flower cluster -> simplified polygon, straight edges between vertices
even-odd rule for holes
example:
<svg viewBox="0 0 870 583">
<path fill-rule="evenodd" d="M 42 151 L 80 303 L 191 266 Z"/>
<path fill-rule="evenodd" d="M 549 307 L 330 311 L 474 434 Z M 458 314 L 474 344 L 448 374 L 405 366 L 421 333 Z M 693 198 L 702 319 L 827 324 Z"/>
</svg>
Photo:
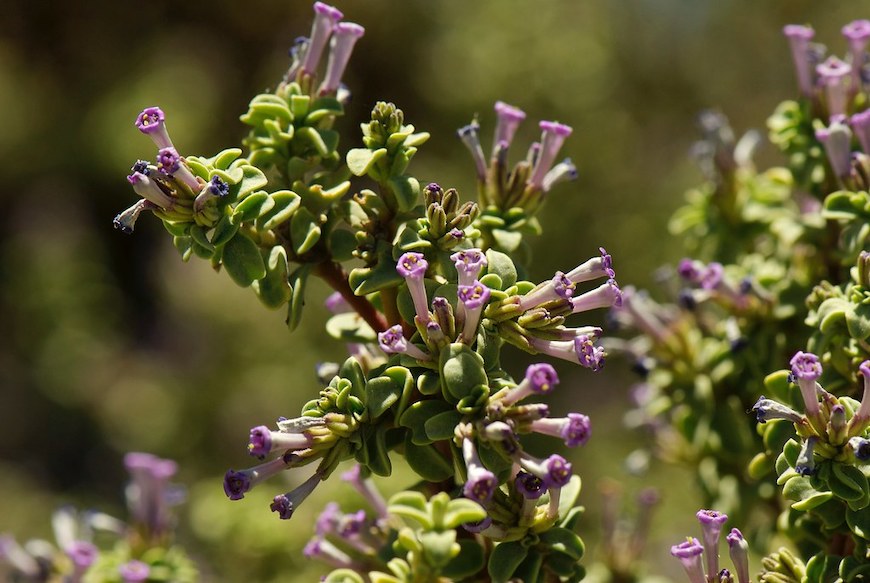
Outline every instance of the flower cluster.
<svg viewBox="0 0 870 583">
<path fill-rule="evenodd" d="M 10 535 L 0 535 L 0 565 L 5 562 L 11 570 L 11 580 L 38 583 L 63 580 L 68 583 L 99 581 L 118 583 L 141 583 L 146 581 L 163 580 L 190 582 L 197 580 L 197 571 L 179 548 L 171 546 L 171 537 L 174 524 L 170 507 L 183 499 L 181 492 L 169 481 L 177 471 L 176 463 L 147 453 L 132 452 L 125 455 L 124 464 L 132 478 L 125 492 L 130 515 L 129 524 L 103 513 L 95 511 L 80 512 L 69 506 L 62 507 L 53 513 L 52 522 L 56 546 L 44 540 L 30 540 L 22 546 Z M 102 549 L 97 546 L 97 541 L 107 537 L 116 542 L 112 548 Z"/>
<path fill-rule="evenodd" d="M 748 543 L 737 528 L 733 528 L 726 537 L 734 570 L 733 574 L 728 568 L 719 569 L 719 545 L 722 528 L 728 519 L 727 515 L 713 510 L 700 510 L 696 515 L 702 527 L 702 541 L 690 536 L 683 542 L 671 547 L 671 554 L 680 561 L 688 576 L 690 583 L 735 583 L 750 583 L 749 572 Z"/>
</svg>

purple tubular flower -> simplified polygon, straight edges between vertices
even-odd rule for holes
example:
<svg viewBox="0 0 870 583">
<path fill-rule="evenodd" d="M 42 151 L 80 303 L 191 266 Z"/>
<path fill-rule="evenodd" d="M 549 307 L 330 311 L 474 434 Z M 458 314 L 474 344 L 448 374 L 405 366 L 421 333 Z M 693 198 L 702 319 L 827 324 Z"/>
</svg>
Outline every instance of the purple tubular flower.
<svg viewBox="0 0 870 583">
<path fill-rule="evenodd" d="M 540 498 L 546 490 L 544 482 L 540 478 L 533 474 L 520 470 L 517 474 L 514 480 L 514 484 L 516 491 L 522 495 L 524 499 L 531 500 L 536 500 Z"/>
<path fill-rule="evenodd" d="M 467 479 L 463 489 L 463 493 L 465 497 L 479 503 L 484 504 L 490 501 L 498 485 L 498 480 L 494 474 L 482 465 L 473 441 L 469 437 L 464 437 L 462 444 L 462 451 L 467 470 Z"/>
<path fill-rule="evenodd" d="M 789 407 L 776 401 L 767 398 L 762 395 L 754 405 L 751 410 L 756 413 L 758 423 L 765 423 L 768 421 L 776 419 L 785 419 L 795 423 L 801 423 L 804 417 Z"/>
<path fill-rule="evenodd" d="M 802 476 L 809 476 L 815 473 L 814 455 L 814 448 L 818 440 L 818 436 L 809 436 L 804 442 L 795 464 L 795 471 Z"/>
<path fill-rule="evenodd" d="M 705 581 L 701 558 L 704 548 L 696 538 L 688 537 L 686 541 L 677 545 L 671 546 L 671 555 L 679 559 L 687 573 L 690 583 L 704 583 Z"/>
<path fill-rule="evenodd" d="M 536 420 L 531 424 L 532 431 L 542 434 L 563 439 L 568 447 L 575 447 L 586 444 L 591 435 L 591 423 L 589 417 L 585 415 L 577 413 L 569 413 L 565 418 L 547 418 Z"/>
<path fill-rule="evenodd" d="M 342 11 L 321 2 L 315 2 L 314 6 L 315 16 L 310 37 L 301 65 L 301 70 L 310 75 L 314 75 L 328 41 L 336 25 L 343 17 Z"/>
<path fill-rule="evenodd" d="M 429 316 L 428 304 L 424 282 L 424 277 L 429 265 L 422 253 L 411 252 L 407 252 L 400 257 L 397 263 L 397 271 L 405 280 L 414 303 L 417 316 L 423 320 L 428 320 Z"/>
<path fill-rule="evenodd" d="M 870 439 L 866 439 L 859 437 L 852 437 L 848 442 L 853 452 L 856 459 L 861 462 L 866 462 L 870 461 Z"/>
<path fill-rule="evenodd" d="M 280 519 L 285 520 L 290 519 L 295 511 L 299 506 L 313 491 L 322 479 L 322 475 L 318 472 L 316 472 L 299 486 L 290 492 L 276 496 L 270 506 L 271 511 L 278 513 Z"/>
<path fill-rule="evenodd" d="M 851 176 L 851 149 L 852 133 L 848 126 L 843 122 L 845 118 L 839 116 L 832 119 L 828 127 L 816 130 L 815 135 L 818 141 L 822 143 L 831 167 L 838 178 L 842 179 Z"/>
<path fill-rule="evenodd" d="M 476 280 L 470 285 L 458 285 L 458 298 L 463 307 L 465 316 L 463 328 L 460 340 L 470 345 L 474 341 L 482 312 L 491 295 L 490 288 Z"/>
<path fill-rule="evenodd" d="M 750 583 L 749 572 L 749 565 L 748 552 L 749 546 L 742 534 L 737 528 L 733 528 L 725 538 L 729 546 L 729 553 L 737 575 L 738 583 Z"/>
<path fill-rule="evenodd" d="M 862 433 L 870 423 L 870 360 L 866 360 L 859 366 L 859 370 L 864 379 L 863 395 L 858 409 L 852 417 L 847 428 L 847 435 L 851 438 Z"/>
<path fill-rule="evenodd" d="M 615 272 L 612 265 L 612 259 L 603 247 L 599 248 L 600 256 L 588 260 L 570 271 L 566 274 L 567 278 L 576 284 L 597 279 L 604 277 L 611 279 L 615 279 Z"/>
<path fill-rule="evenodd" d="M 724 268 L 722 264 L 717 262 L 711 262 L 703 269 L 698 280 L 698 283 L 702 289 L 711 290 L 716 289 L 722 283 Z"/>
<path fill-rule="evenodd" d="M 551 168 L 544 177 L 542 185 L 543 192 L 548 192 L 557 184 L 564 182 L 576 180 L 578 176 L 577 168 L 570 158 L 566 158 L 562 161 Z"/>
<path fill-rule="evenodd" d="M 543 466 L 546 472 L 545 476 L 542 478 L 547 489 L 555 488 L 561 488 L 568 484 L 572 475 L 572 464 L 558 454 L 553 454 L 544 461 Z"/>
<path fill-rule="evenodd" d="M 539 124 L 543 133 L 541 141 L 541 152 L 535 164 L 531 175 L 529 179 L 529 185 L 536 189 L 542 189 L 544 179 L 547 173 L 551 168 L 565 140 L 572 132 L 572 128 L 568 126 L 551 121 L 543 121 Z"/>
<path fill-rule="evenodd" d="M 523 296 L 519 298 L 518 306 L 525 311 L 529 310 L 547 302 L 562 299 L 571 299 L 576 288 L 576 284 L 565 274 L 561 271 L 557 271 L 552 279 Z"/>
<path fill-rule="evenodd" d="M 229 470 L 226 472 L 224 480 L 224 490 L 226 495 L 232 500 L 238 500 L 243 498 L 245 493 L 247 492 L 260 482 L 291 466 L 285 456 L 283 456 L 259 465 L 241 471 Z"/>
<path fill-rule="evenodd" d="M 150 568 L 146 563 L 136 560 L 132 560 L 119 566 L 118 571 L 124 583 L 140 583 L 145 581 L 148 579 L 150 572 Z"/>
<path fill-rule="evenodd" d="M 172 176 L 186 185 L 194 192 L 199 192 L 202 186 L 198 180 L 184 163 L 175 148 L 171 147 L 159 149 L 157 159 L 158 167 L 165 173 Z"/>
<path fill-rule="evenodd" d="M 135 124 L 139 131 L 150 137 L 158 149 L 174 147 L 166 129 L 164 112 L 158 107 L 148 107 L 141 112 L 137 118 Z"/>
<path fill-rule="evenodd" d="M 169 480 L 174 476 L 177 470 L 177 465 L 174 461 L 163 459 L 147 453 L 132 452 L 125 455 L 124 463 L 132 479 L 127 491 L 127 496 L 131 514 L 137 523 L 146 527 L 150 535 L 157 537 L 168 530 L 171 525 Z"/>
<path fill-rule="evenodd" d="M 280 431 L 273 431 L 265 426 L 258 426 L 250 429 L 250 436 L 248 446 L 248 451 L 250 455 L 261 458 L 276 450 L 298 450 L 310 447 L 312 439 L 307 433 L 291 433 Z"/>
<path fill-rule="evenodd" d="M 574 339 L 574 349 L 580 365 L 590 369 L 594 372 L 601 370 L 604 366 L 606 355 L 604 348 L 599 346 L 594 346 L 594 336 L 581 335 Z"/>
<path fill-rule="evenodd" d="M 449 258 L 453 261 L 457 271 L 459 285 L 472 285 L 488 263 L 486 256 L 480 249 L 474 248 L 453 253 Z"/>
<path fill-rule="evenodd" d="M 703 271 L 703 267 L 700 266 L 698 262 L 689 258 L 683 258 L 680 262 L 677 268 L 677 273 L 685 280 L 689 283 L 696 285 L 701 281 Z"/>
<path fill-rule="evenodd" d="M 609 279 L 608 281 L 597 288 L 571 299 L 572 309 L 572 313 L 575 314 L 595 309 L 614 306 L 619 307 L 622 302 L 622 294 L 618 285 L 614 279 Z"/>
<path fill-rule="evenodd" d="M 323 537 L 315 536 L 306 545 L 303 550 L 303 553 L 306 558 L 313 559 L 315 558 L 328 564 L 337 569 L 351 569 L 357 571 L 363 571 L 365 566 L 353 560 L 350 556 L 331 542 Z"/>
<path fill-rule="evenodd" d="M 481 533 L 492 525 L 492 517 L 486 516 L 481 520 L 476 522 L 464 523 L 463 528 L 469 532 L 474 533 Z"/>
<path fill-rule="evenodd" d="M 543 395 L 551 393 L 559 383 L 559 378 L 554 368 L 549 363 L 538 363 L 528 366 L 526 372 L 525 377 L 518 386 L 508 392 L 502 400 L 503 405 L 510 406 L 533 394 Z"/>
<path fill-rule="evenodd" d="M 842 33 L 847 40 L 849 47 L 849 52 L 851 57 L 852 71 L 852 91 L 856 91 L 862 86 L 861 71 L 864 61 L 864 56 L 867 45 L 870 40 L 870 20 L 856 20 L 846 25 L 842 29 Z"/>
<path fill-rule="evenodd" d="M 124 211 L 115 216 L 113 220 L 113 227 L 128 235 L 133 233 L 136 222 L 143 211 L 157 209 L 156 205 L 146 199 L 141 199 Z"/>
<path fill-rule="evenodd" d="M 338 314 L 351 312 L 354 310 L 339 292 L 334 292 L 328 296 L 324 303 L 325 307 L 333 314 Z"/>
<path fill-rule="evenodd" d="M 321 95 L 332 93 L 338 90 L 341 80 L 356 42 L 364 35 L 365 29 L 358 24 L 341 22 L 335 25 L 333 29 L 333 36 L 331 48 L 324 80 L 319 89 Z"/>
<path fill-rule="evenodd" d="M 463 143 L 469 150 L 472 156 L 475 165 L 478 181 L 482 183 L 486 183 L 486 164 L 479 136 L 479 125 L 476 121 L 472 121 L 471 123 L 457 130 L 457 134 Z"/>
<path fill-rule="evenodd" d="M 389 354 L 398 353 L 406 354 L 419 360 L 431 360 L 431 357 L 416 346 L 406 340 L 403 336 L 402 326 L 397 324 L 383 332 L 378 333 L 378 343 L 380 347 L 384 352 Z"/>
<path fill-rule="evenodd" d="M 813 90 L 813 74 L 810 56 L 810 47 L 809 43 L 814 35 L 813 29 L 805 26 L 795 25 L 786 25 L 783 31 L 789 42 L 800 91 L 804 96 L 808 97 L 812 96 Z"/>
<path fill-rule="evenodd" d="M 344 538 L 350 538 L 358 536 L 359 534 L 363 532 L 366 524 L 366 514 L 364 510 L 358 510 L 357 512 L 350 514 L 343 515 L 340 519 L 338 525 L 338 534 Z"/>
<path fill-rule="evenodd" d="M 74 577 L 80 578 L 83 573 L 92 565 L 97 558 L 99 554 L 97 547 L 88 541 L 77 540 L 63 550 L 73 563 Z"/>
<path fill-rule="evenodd" d="M 702 527 L 702 537 L 706 560 L 706 572 L 710 574 L 718 573 L 719 569 L 718 564 L 718 546 L 721 533 L 722 527 L 728 519 L 727 515 L 714 510 L 702 510 L 697 511 L 696 515 Z"/>
<path fill-rule="evenodd" d="M 806 353 L 799 351 L 793 357 L 790 362 L 792 373 L 796 379 L 801 391 L 807 414 L 812 419 L 818 419 L 820 412 L 816 386 L 817 380 L 822 375 L 822 367 L 818 357 L 811 353 Z"/>
<path fill-rule="evenodd" d="M 819 79 L 819 84 L 824 87 L 827 100 L 828 110 L 829 117 L 846 114 L 847 98 L 847 80 L 852 70 L 851 66 L 835 56 L 831 56 L 821 64 L 817 65 L 816 69 Z"/>
<path fill-rule="evenodd" d="M 857 137 L 862 149 L 864 153 L 870 156 L 870 110 L 865 110 L 865 111 L 852 115 L 850 119 L 850 124 L 853 131 Z"/>
<path fill-rule="evenodd" d="M 335 531 L 342 514 L 339 505 L 334 502 L 329 502 L 317 518 L 315 525 L 315 531 L 318 536 L 324 536 Z"/>
<path fill-rule="evenodd" d="M 164 192 L 157 182 L 141 172 L 134 172 L 127 176 L 127 181 L 132 185 L 135 192 L 141 197 L 149 201 L 158 207 L 164 209 L 171 209 L 173 205 L 173 198 Z"/>
<path fill-rule="evenodd" d="M 351 484 L 363 497 L 367 502 L 378 514 L 381 519 L 386 519 L 388 516 L 386 501 L 374 485 L 371 479 L 362 477 L 360 465 L 355 465 L 354 467 L 341 475 L 341 479 Z"/>
<path fill-rule="evenodd" d="M 526 114 L 518 108 L 507 104 L 501 101 L 496 101 L 494 108 L 498 118 L 494 137 L 493 148 L 493 156 L 496 156 L 496 150 L 500 147 L 506 150 L 510 145 L 518 127 L 526 118 Z"/>
</svg>

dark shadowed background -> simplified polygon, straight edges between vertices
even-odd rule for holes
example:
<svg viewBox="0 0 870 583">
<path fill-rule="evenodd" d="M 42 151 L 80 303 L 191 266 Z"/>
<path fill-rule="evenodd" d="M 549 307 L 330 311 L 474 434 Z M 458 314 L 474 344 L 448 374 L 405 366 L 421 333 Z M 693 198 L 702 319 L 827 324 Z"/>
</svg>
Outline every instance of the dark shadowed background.
<svg viewBox="0 0 870 583">
<path fill-rule="evenodd" d="M 112 217 L 137 199 L 124 178 L 134 160 L 153 156 L 153 146 L 132 124 L 145 106 L 160 105 L 181 154 L 210 155 L 239 141 L 246 131 L 238 119 L 253 94 L 275 84 L 288 64 L 287 49 L 297 35 L 308 34 L 311 11 L 309 1 L 140 2 L 96 0 L 87 3 L 15 2 L 0 20 L 0 342 L 0 529 L 23 537 L 48 536 L 51 509 L 65 501 L 124 515 L 122 453 L 137 449 L 176 459 L 190 498 L 180 512 L 180 538 L 204 568 L 207 580 L 314 580 L 323 569 L 305 561 L 300 552 L 319 508 L 332 497 L 355 504 L 350 489 L 335 482 L 320 489 L 289 524 L 268 512 L 268 499 L 285 489 L 278 479 L 236 503 L 226 501 L 220 483 L 226 468 L 251 465 L 245 450 L 248 428 L 293 414 L 319 389 L 313 373 L 315 362 L 343 359 L 343 347 L 322 333 L 324 287 L 312 287 L 302 329 L 290 336 L 279 313 L 266 312 L 250 290 L 242 290 L 201 262 L 182 263 L 158 221 L 146 215 L 129 238 L 112 229 Z M 538 119 L 555 119 L 575 127 L 564 151 L 579 166 L 579 181 L 557 189 L 542 214 L 545 234 L 534 241 L 533 277 L 539 280 L 594 255 L 601 244 L 612 253 L 621 284 L 650 285 L 654 268 L 681 258 L 680 243 L 667 233 L 667 219 L 699 176 L 686 155 L 695 137 L 694 116 L 702 108 L 719 107 L 729 115 L 737 132 L 760 127 L 777 102 L 796 94 L 790 58 L 781 30 L 784 23 L 813 23 L 818 38 L 840 54 L 846 48 L 838 30 L 845 22 L 870 15 L 870 2 L 791 0 L 550 0 L 402 1 L 336 2 L 348 18 L 367 27 L 345 79 L 354 96 L 343 124 L 343 149 L 359 144 L 358 126 L 378 99 L 394 101 L 417 128 L 433 134 L 410 167 L 423 184 L 434 180 L 469 197 L 474 191 L 473 165 L 453 132 L 478 113 L 486 140 L 494 125 L 493 103 L 497 98 L 521 107 L 530 115 L 517 140 L 527 143 L 536 136 Z M 584 480 L 582 537 L 594 543 L 600 514 L 598 486 L 605 475 L 621 480 L 628 495 L 649 483 L 661 487 L 664 504 L 648 555 L 653 573 L 674 574 L 679 565 L 667 556 L 668 545 L 695 530 L 690 472 L 655 467 L 642 479 L 624 473 L 621 460 L 641 442 L 619 426 L 632 376 L 616 361 L 598 375 L 564 366 L 556 411 L 578 410 L 592 415 L 595 438 L 572 458 Z M 399 471 L 388 492 L 410 482 L 411 476 Z M 769 147 L 761 160 L 779 162 Z M 515 373 L 529 360 L 520 355 Z"/>
</svg>

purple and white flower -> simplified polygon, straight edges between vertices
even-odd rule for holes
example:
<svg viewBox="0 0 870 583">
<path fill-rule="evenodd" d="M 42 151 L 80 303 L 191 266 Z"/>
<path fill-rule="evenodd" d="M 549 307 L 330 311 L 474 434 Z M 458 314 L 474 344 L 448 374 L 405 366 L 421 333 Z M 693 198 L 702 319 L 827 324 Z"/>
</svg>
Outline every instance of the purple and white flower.
<svg viewBox="0 0 870 583">
<path fill-rule="evenodd" d="M 288 454 L 250 468 L 238 471 L 230 469 L 226 472 L 223 485 L 225 493 L 230 500 L 239 500 L 244 498 L 244 494 L 261 482 L 293 466 L 298 456 Z"/>
<path fill-rule="evenodd" d="M 738 528 L 732 528 L 730 532 L 726 537 L 726 541 L 729 547 L 729 554 L 736 571 L 738 583 L 750 583 L 749 570 L 749 560 L 748 555 L 749 545 Z"/>
<path fill-rule="evenodd" d="M 324 80 L 319 89 L 321 95 L 329 94 L 335 92 L 339 89 L 341 80 L 356 42 L 364 35 L 365 29 L 356 23 L 342 22 L 334 26 L 330 52 Z"/>
<path fill-rule="evenodd" d="M 847 430 L 847 435 L 851 438 L 862 433 L 870 423 L 870 360 L 866 360 L 859 366 L 859 370 L 864 380 L 863 385 L 863 395 L 859 407 L 850 420 Z"/>
<path fill-rule="evenodd" d="M 172 148 L 173 145 L 166 128 L 164 112 L 158 107 L 147 107 L 137 117 L 135 124 L 139 131 L 151 138 L 155 144 L 159 149 L 166 148 Z"/>
<path fill-rule="evenodd" d="M 274 451 L 300 450 L 310 447 L 312 443 L 312 436 L 305 432 L 295 432 L 273 431 L 266 426 L 258 426 L 251 429 L 248 446 L 247 445 L 249 454 L 255 457 L 262 458 L 270 453 Z"/>
<path fill-rule="evenodd" d="M 270 506 L 271 511 L 278 513 L 281 520 L 290 519 L 295 511 L 301 504 L 313 491 L 322 480 L 322 473 L 316 472 L 299 486 L 290 492 L 276 496 Z"/>
<path fill-rule="evenodd" d="M 806 97 L 811 97 L 813 94 L 814 83 L 811 56 L 810 42 L 814 35 L 813 29 L 809 27 L 798 25 L 786 25 L 783 31 L 789 42 L 800 91 Z"/>
<path fill-rule="evenodd" d="M 816 67 L 819 84 L 824 88 L 827 102 L 829 116 L 845 115 L 847 106 L 848 94 L 847 88 L 849 76 L 852 71 L 852 66 L 836 57 L 832 56 Z"/>
<path fill-rule="evenodd" d="M 726 514 L 713 510 L 707 510 L 701 509 L 696 514 L 702 528 L 702 537 L 706 560 L 706 571 L 711 574 L 718 573 L 718 546 L 721 533 L 722 527 L 728 519 Z"/>
<path fill-rule="evenodd" d="M 572 132 L 572 127 L 552 121 L 541 121 L 539 125 L 543 133 L 541 139 L 540 154 L 537 159 L 528 182 L 531 187 L 535 189 L 542 189 L 545 177 L 550 170 L 565 140 Z"/>
<path fill-rule="evenodd" d="M 458 284 L 467 286 L 473 284 L 477 279 L 483 269 L 487 266 L 488 262 L 486 256 L 480 249 L 475 248 L 459 251 L 453 254 L 449 257 L 454 263 L 458 276 Z"/>
<path fill-rule="evenodd" d="M 531 423 L 531 431 L 542 434 L 563 439 L 568 447 L 575 447 L 586 444 L 591 435 L 591 423 L 589 417 L 585 415 L 577 413 L 569 413 L 565 418 L 546 418 L 537 420 Z"/>
<path fill-rule="evenodd" d="M 405 354 L 414 358 L 425 361 L 431 360 L 431 356 L 427 354 L 415 345 L 409 342 L 404 338 L 403 333 L 402 326 L 398 324 L 382 332 L 378 333 L 378 344 L 383 351 L 388 354 L 395 354 L 393 353 Z"/>
<path fill-rule="evenodd" d="M 688 537 L 686 541 L 671 547 L 671 555 L 679 559 L 688 576 L 690 583 L 705 583 L 705 580 L 701 556 L 705 549 L 695 537 Z"/>
<path fill-rule="evenodd" d="M 870 110 L 866 110 L 852 115 L 849 121 L 850 125 L 860 144 L 862 149 L 866 155 L 870 156 Z"/>
<path fill-rule="evenodd" d="M 475 446 L 471 438 L 465 436 L 462 443 L 462 450 L 467 472 L 467 478 L 463 490 L 463 496 L 481 504 L 485 504 L 489 502 L 498 486 L 498 480 L 494 474 L 482 465 Z"/>
<path fill-rule="evenodd" d="M 459 301 L 463 307 L 464 315 L 464 320 L 463 329 L 460 336 L 460 340 L 469 345 L 473 343 L 483 310 L 489 300 L 491 293 L 489 288 L 485 285 L 476 280 L 471 285 L 459 285 L 457 293 Z"/>
<path fill-rule="evenodd" d="M 150 566 L 143 562 L 135 559 L 119 565 L 118 571 L 123 583 L 141 583 L 147 580 L 150 574 Z"/>
<path fill-rule="evenodd" d="M 815 135 L 818 141 L 822 143 L 828 160 L 836 176 L 840 179 L 848 178 L 851 174 L 851 151 L 852 133 L 849 127 L 845 122 L 845 116 L 832 117 L 829 127 L 817 129 Z"/>
<path fill-rule="evenodd" d="M 526 115 L 521 109 L 507 104 L 501 101 L 496 101 L 494 108 L 497 115 L 497 121 L 494 138 L 493 147 L 493 156 L 496 156 L 498 151 L 508 149 L 520 124 L 525 120 Z"/>
<path fill-rule="evenodd" d="M 174 147 L 166 147 L 158 150 L 157 163 L 159 169 L 166 174 L 173 176 L 176 180 L 180 181 L 190 188 L 192 192 L 201 192 L 202 184 L 198 178 L 192 173 Z"/>
<path fill-rule="evenodd" d="M 426 291 L 424 283 L 424 278 L 429 265 L 423 254 L 414 252 L 408 252 L 399 257 L 397 264 L 397 272 L 405 279 L 414 304 L 417 317 L 424 321 L 428 320 L 430 316 Z"/>
<path fill-rule="evenodd" d="M 474 162 L 478 180 L 481 184 L 486 182 L 487 166 L 482 147 L 480 142 L 479 131 L 480 127 L 477 121 L 472 121 L 471 123 L 457 130 L 457 135 L 470 152 Z"/>
<path fill-rule="evenodd" d="M 537 363 L 527 367 L 524 379 L 514 388 L 507 392 L 501 400 L 504 405 L 510 406 L 533 394 L 542 395 L 551 393 L 559 383 L 559 378 L 554 368 L 549 363 Z"/>
<path fill-rule="evenodd" d="M 785 419 L 795 423 L 802 423 L 804 419 L 802 415 L 785 405 L 773 400 L 767 398 L 762 395 L 753 406 L 751 410 L 756 413 L 757 422 L 762 424 L 775 419 Z"/>
<path fill-rule="evenodd" d="M 343 17 L 343 13 L 336 8 L 321 2 L 315 2 L 314 6 L 315 16 L 310 37 L 305 49 L 305 53 L 301 65 L 301 70 L 309 75 L 315 74 L 323 52 L 336 25 Z"/>
<path fill-rule="evenodd" d="M 147 200 L 159 208 L 168 210 L 174 206 L 174 199 L 161 188 L 157 181 L 145 174 L 140 172 L 135 171 L 126 177 L 128 181 L 139 196 Z"/>
<path fill-rule="evenodd" d="M 818 420 L 820 415 L 820 410 L 817 391 L 817 379 L 822 375 L 822 367 L 818 357 L 815 354 L 798 351 L 790 361 L 791 371 L 800 389 L 808 417 L 812 420 Z"/>
</svg>

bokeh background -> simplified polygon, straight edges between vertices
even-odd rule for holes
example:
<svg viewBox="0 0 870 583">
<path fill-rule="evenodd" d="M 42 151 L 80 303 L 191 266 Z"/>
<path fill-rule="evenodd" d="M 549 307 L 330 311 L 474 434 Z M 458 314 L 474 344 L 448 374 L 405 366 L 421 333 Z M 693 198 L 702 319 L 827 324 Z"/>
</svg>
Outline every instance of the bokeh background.
<svg viewBox="0 0 870 583">
<path fill-rule="evenodd" d="M 268 512 L 268 499 L 285 488 L 278 480 L 257 489 L 242 502 L 227 502 L 220 486 L 225 469 L 251 465 L 244 448 L 249 427 L 292 414 L 319 389 L 313 372 L 316 362 L 343 359 L 343 348 L 322 333 L 324 286 L 311 286 L 302 329 L 289 335 L 281 313 L 266 312 L 250 290 L 241 290 L 201 261 L 183 265 L 160 224 L 146 215 L 130 238 L 112 229 L 112 217 L 137 199 L 124 179 L 133 160 L 152 157 L 152 143 L 133 128 L 133 119 L 144 106 L 161 105 L 180 152 L 207 155 L 236 144 L 246 131 L 238 119 L 253 94 L 275 84 L 288 64 L 287 49 L 297 35 L 308 34 L 311 11 L 308 0 L 130 1 L 93 0 L 85 3 L 16 2 L 4 7 L 0 33 L 0 421 L 0 532 L 49 537 L 51 509 L 67 501 L 124 516 L 122 453 L 145 450 L 180 461 L 179 481 L 188 487 L 188 502 L 179 509 L 179 537 L 212 581 L 313 581 L 323 569 L 304 560 L 300 552 L 317 511 L 331 498 L 351 507 L 358 501 L 338 480 L 316 492 L 289 524 Z M 846 49 L 838 28 L 857 17 L 870 17 L 870 2 L 854 0 L 551 0 L 335 1 L 337 6 L 367 29 L 345 79 L 355 95 L 342 128 L 344 149 L 359 144 L 358 126 L 378 98 L 397 102 L 410 122 L 433 135 L 411 166 L 421 181 L 456 187 L 468 197 L 474 192 L 473 167 L 453 131 L 478 113 L 487 139 L 494 125 L 492 105 L 497 98 L 522 107 L 530 115 L 517 140 L 527 143 L 537 135 L 535 120 L 556 119 L 576 128 L 565 149 L 580 169 L 580 180 L 556 191 L 541 216 L 546 232 L 534 241 L 536 280 L 593 256 L 600 244 L 613 254 L 621 283 L 649 287 L 656 267 L 681 258 L 681 243 L 667 233 L 667 218 L 681 203 L 683 192 L 702 178 L 686 156 L 696 136 L 693 116 L 702 108 L 721 107 L 738 131 L 760 127 L 777 102 L 796 93 L 790 58 L 780 31 L 784 23 L 813 23 L 819 39 L 841 54 Z M 625 364 L 614 361 L 599 375 L 564 367 L 556 411 L 580 410 L 593 416 L 595 438 L 572 458 L 585 483 L 582 499 L 588 510 L 580 525 L 594 559 L 600 516 L 600 486 L 607 476 L 621 482 L 630 514 L 633 494 L 642 486 L 657 485 L 664 499 L 646 557 L 651 572 L 676 578 L 679 566 L 666 553 L 670 544 L 695 530 L 691 471 L 654 465 L 643 478 L 625 473 L 623 459 L 643 441 L 620 426 L 632 377 Z M 383 483 L 387 493 L 411 482 L 400 468 L 397 479 Z M 768 147 L 761 160 L 779 162 Z M 527 360 L 518 354 L 516 374 Z"/>
</svg>

